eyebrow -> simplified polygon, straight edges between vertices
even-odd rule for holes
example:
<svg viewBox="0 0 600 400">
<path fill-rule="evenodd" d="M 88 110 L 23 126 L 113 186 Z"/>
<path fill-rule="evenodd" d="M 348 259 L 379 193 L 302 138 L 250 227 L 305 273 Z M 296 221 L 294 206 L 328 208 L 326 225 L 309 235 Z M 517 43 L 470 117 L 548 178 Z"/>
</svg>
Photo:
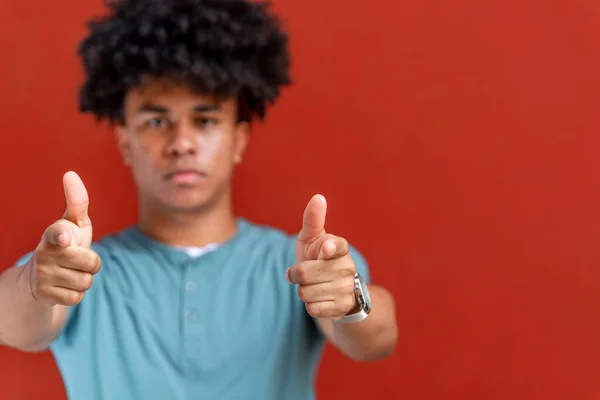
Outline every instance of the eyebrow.
<svg viewBox="0 0 600 400">
<path fill-rule="evenodd" d="M 206 112 L 217 111 L 221 111 L 222 107 L 220 105 L 216 104 L 207 104 L 203 105 L 198 105 L 192 108 L 196 112 Z"/>
<path fill-rule="evenodd" d="M 165 114 L 169 112 L 168 108 L 160 106 L 149 104 L 144 104 L 138 108 L 138 113 L 154 113 Z"/>
<path fill-rule="evenodd" d="M 138 109 L 138 113 L 152 113 L 165 114 L 169 112 L 169 109 L 165 107 L 151 104 L 144 104 Z M 222 107 L 217 104 L 206 104 L 204 105 L 197 105 L 193 107 L 193 111 L 198 112 L 202 112 L 221 111 Z"/>
</svg>

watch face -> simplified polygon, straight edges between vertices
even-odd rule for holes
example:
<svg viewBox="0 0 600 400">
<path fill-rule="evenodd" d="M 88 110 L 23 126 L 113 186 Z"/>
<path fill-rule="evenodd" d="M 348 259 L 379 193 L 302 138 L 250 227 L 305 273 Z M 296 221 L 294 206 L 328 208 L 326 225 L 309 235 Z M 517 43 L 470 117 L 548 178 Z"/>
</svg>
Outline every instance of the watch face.
<svg viewBox="0 0 600 400">
<path fill-rule="evenodd" d="M 366 283 L 360 274 L 356 274 L 356 279 L 358 280 L 361 294 L 363 298 L 364 304 L 364 309 L 367 313 L 370 312 L 371 304 L 371 300 L 370 295 L 368 291 Z"/>
</svg>

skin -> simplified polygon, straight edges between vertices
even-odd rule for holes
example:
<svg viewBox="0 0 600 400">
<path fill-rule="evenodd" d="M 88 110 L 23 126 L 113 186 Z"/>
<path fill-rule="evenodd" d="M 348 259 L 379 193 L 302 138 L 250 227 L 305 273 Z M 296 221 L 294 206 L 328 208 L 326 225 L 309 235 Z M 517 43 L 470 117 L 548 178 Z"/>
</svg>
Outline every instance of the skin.
<svg viewBox="0 0 600 400">
<path fill-rule="evenodd" d="M 155 80 L 144 86 L 128 92 L 124 104 L 124 124 L 115 129 L 116 141 L 125 165 L 130 169 L 138 190 L 141 229 L 149 236 L 166 244 L 177 246 L 202 246 L 226 241 L 235 235 L 237 227 L 231 199 L 231 184 L 235 167 L 241 162 L 249 141 L 250 129 L 248 123 L 237 121 L 237 99 L 219 99 L 194 93 L 184 86 L 161 80 Z M 67 208 L 64 217 L 48 228 L 30 262 L 22 269 L 11 268 L 0 277 L 0 322 L 0 342 L 27 351 L 43 350 L 51 341 L 66 319 L 67 308 L 82 301 L 100 267 L 100 260 L 89 247 L 92 239 L 92 224 L 87 212 L 89 201 L 84 184 L 74 172 L 68 172 L 63 179 Z M 287 269 L 287 278 L 291 285 L 297 285 L 298 295 L 329 341 L 347 356 L 357 360 L 377 360 L 391 355 L 397 340 L 394 298 L 384 287 L 369 284 L 373 308 L 367 320 L 352 324 L 338 324 L 334 322 L 357 308 L 352 285 L 356 268 L 345 239 L 325 232 L 327 203 L 323 196 L 315 195 L 306 206 L 296 247 L 296 264 Z"/>
<path fill-rule="evenodd" d="M 44 350 L 51 342 L 65 323 L 69 306 L 76 305 L 84 299 L 85 293 L 93 284 L 93 276 L 101 269 L 101 261 L 97 254 L 90 249 L 92 238 L 92 222 L 88 215 L 89 198 L 83 183 L 77 174 L 69 172 L 64 175 L 63 182 L 66 204 L 64 216 L 47 228 L 28 263 L 22 268 L 14 267 L 10 268 L 0 275 L 0 344 L 31 352 Z"/>
<path fill-rule="evenodd" d="M 316 319 L 317 324 L 330 343 L 347 356 L 357 361 L 375 361 L 388 357 L 394 350 L 398 334 L 395 316 L 395 302 L 390 292 L 382 286 L 370 284 L 368 288 L 373 309 L 365 320 L 350 324 L 336 324 L 343 316 L 357 311 L 356 298 L 354 294 L 354 278 L 356 266 L 349 252 L 348 241 L 344 238 L 325 232 L 325 225 L 327 206 L 326 199 L 320 195 L 315 195 L 309 202 L 304 212 L 302 229 L 299 233 L 296 246 L 296 264 L 287 270 L 287 278 L 290 283 L 298 285 L 298 295 L 305 304 L 308 313 Z"/>
<path fill-rule="evenodd" d="M 149 235 L 168 244 L 183 246 L 201 246 L 214 242 L 222 242 L 234 236 L 236 228 L 231 199 L 231 182 L 235 166 L 241 162 L 249 140 L 249 127 L 247 123 L 237 121 L 237 102 L 233 99 L 220 100 L 196 94 L 181 85 L 172 85 L 163 81 L 155 81 L 145 87 L 130 92 L 125 99 L 125 124 L 116 129 L 117 142 L 125 164 L 130 168 L 138 189 L 141 228 Z M 178 183 L 169 176 L 176 170 L 191 170 L 199 172 L 197 181 L 189 183 Z"/>
</svg>

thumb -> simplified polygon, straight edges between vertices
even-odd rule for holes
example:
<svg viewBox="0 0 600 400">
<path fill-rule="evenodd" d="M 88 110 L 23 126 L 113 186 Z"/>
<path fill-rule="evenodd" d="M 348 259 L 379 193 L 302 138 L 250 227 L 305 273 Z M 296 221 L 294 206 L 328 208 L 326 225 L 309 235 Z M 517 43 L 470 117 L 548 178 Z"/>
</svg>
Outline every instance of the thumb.
<svg viewBox="0 0 600 400">
<path fill-rule="evenodd" d="M 309 242 L 317 238 L 325 233 L 325 224 L 327 208 L 327 203 L 325 198 L 323 195 L 317 194 L 311 198 L 304 212 L 302 228 L 298 236 L 298 240 L 302 242 Z"/>
<path fill-rule="evenodd" d="M 66 210 L 63 218 L 73 223 L 83 230 L 85 237 L 84 242 L 91 241 L 91 221 L 88 215 L 89 197 L 85 186 L 79 175 L 72 171 L 68 171 L 63 177 L 63 182 L 66 204 Z"/>
</svg>

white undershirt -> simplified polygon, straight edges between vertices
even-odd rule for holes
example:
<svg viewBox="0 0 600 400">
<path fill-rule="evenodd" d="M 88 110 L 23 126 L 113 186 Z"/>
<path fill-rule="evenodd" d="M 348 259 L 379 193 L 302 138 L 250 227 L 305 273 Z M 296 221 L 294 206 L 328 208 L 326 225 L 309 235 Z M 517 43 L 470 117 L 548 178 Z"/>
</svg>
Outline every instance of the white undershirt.
<svg viewBox="0 0 600 400">
<path fill-rule="evenodd" d="M 187 247 L 179 247 L 179 249 L 187 253 L 190 257 L 195 258 L 201 257 L 202 256 L 210 252 L 215 250 L 219 246 L 217 243 L 213 243 L 202 247 L 193 247 L 195 246 Z"/>
</svg>

